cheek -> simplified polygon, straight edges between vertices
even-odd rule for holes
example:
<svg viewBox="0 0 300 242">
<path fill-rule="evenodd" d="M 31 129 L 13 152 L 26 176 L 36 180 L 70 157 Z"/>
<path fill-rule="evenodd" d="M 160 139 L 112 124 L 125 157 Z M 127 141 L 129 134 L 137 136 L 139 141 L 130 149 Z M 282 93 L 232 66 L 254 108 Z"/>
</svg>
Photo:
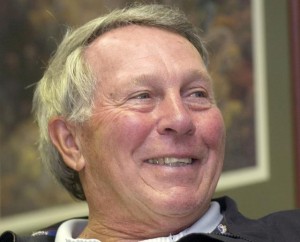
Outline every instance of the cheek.
<svg viewBox="0 0 300 242">
<path fill-rule="evenodd" d="M 125 146 L 126 150 L 130 150 L 136 148 L 141 145 L 142 145 L 145 140 L 151 131 L 153 126 L 150 118 L 142 114 L 138 113 L 126 112 L 125 114 L 124 112 L 116 115 L 111 119 L 107 120 L 114 120 L 107 123 L 107 125 L 103 126 L 102 131 L 103 136 L 105 136 L 109 142 L 111 147 L 116 147 L 120 148 Z"/>
<path fill-rule="evenodd" d="M 219 109 L 216 108 L 212 110 L 211 109 L 208 115 L 206 117 L 202 128 L 203 132 L 203 137 L 205 141 L 205 142 L 209 147 L 214 148 L 223 149 L 224 144 L 225 140 L 225 127 L 224 123 L 223 118 L 219 110 Z"/>
<path fill-rule="evenodd" d="M 88 167 L 93 176 L 99 176 L 99 180 L 112 179 L 108 177 L 118 177 L 120 173 L 117 173 L 121 170 L 124 173 L 127 168 L 133 170 L 131 166 L 135 163 L 129 162 L 123 162 L 124 160 L 128 161 L 132 160 L 132 155 L 145 141 L 150 132 L 152 126 L 149 117 L 139 114 L 126 112 L 105 112 L 107 113 L 102 113 L 101 118 L 94 117 L 93 123 L 91 123 L 84 133 L 84 155 L 89 163 Z"/>
</svg>

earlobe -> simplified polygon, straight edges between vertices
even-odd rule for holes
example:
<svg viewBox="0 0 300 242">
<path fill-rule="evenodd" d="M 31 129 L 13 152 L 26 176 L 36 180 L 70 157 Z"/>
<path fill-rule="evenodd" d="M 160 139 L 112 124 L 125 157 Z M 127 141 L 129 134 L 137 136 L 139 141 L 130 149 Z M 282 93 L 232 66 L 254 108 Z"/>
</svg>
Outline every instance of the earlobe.
<svg viewBox="0 0 300 242">
<path fill-rule="evenodd" d="M 71 125 L 67 123 L 67 121 L 62 118 L 55 118 L 49 122 L 48 128 L 50 137 L 52 142 L 59 152 L 63 159 L 66 165 L 72 169 L 78 171 L 78 172 L 83 169 L 85 165 L 85 161 L 82 155 L 78 138 L 76 135 L 75 128 Z"/>
</svg>

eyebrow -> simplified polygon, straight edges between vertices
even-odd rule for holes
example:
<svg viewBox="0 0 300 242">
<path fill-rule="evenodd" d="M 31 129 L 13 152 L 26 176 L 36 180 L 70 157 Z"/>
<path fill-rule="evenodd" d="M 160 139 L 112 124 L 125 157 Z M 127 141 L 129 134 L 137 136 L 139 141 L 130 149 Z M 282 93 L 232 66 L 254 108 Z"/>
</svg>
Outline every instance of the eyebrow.
<svg viewBox="0 0 300 242">
<path fill-rule="evenodd" d="M 135 85 L 146 84 L 151 80 L 157 80 L 157 77 L 155 75 L 151 74 L 140 74 L 142 75 L 138 75 L 134 77 L 133 78 L 133 79 L 131 83 Z"/>
<path fill-rule="evenodd" d="M 196 69 L 194 69 L 189 71 L 184 75 L 184 79 L 200 79 L 198 80 L 203 81 L 207 83 L 212 83 L 212 80 L 210 76 L 207 71 L 203 71 Z"/>
</svg>

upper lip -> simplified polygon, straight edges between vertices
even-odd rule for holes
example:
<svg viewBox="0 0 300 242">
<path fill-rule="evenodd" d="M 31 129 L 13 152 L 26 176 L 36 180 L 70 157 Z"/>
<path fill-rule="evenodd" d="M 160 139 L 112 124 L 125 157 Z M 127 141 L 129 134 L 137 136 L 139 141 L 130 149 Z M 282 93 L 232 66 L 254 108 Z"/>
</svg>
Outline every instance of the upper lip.
<svg viewBox="0 0 300 242">
<path fill-rule="evenodd" d="M 187 159 L 198 160 L 200 159 L 200 157 L 196 155 L 173 155 L 169 154 L 167 155 L 161 155 L 155 156 L 148 158 L 144 159 L 145 161 L 149 160 L 153 159 L 151 160 L 159 159 L 168 158 Z"/>
<path fill-rule="evenodd" d="M 156 159 L 152 159 L 146 160 L 150 163 L 155 164 L 162 164 L 160 165 L 169 164 L 189 164 L 193 163 L 194 160 L 191 158 L 181 158 L 169 157 L 165 157 L 163 158 Z"/>
</svg>

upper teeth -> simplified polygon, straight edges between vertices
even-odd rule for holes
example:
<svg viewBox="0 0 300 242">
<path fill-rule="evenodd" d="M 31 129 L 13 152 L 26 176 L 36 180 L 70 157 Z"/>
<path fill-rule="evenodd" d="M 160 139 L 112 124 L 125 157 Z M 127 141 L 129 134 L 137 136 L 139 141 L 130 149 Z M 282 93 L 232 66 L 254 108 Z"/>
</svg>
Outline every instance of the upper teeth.
<svg viewBox="0 0 300 242">
<path fill-rule="evenodd" d="M 179 158 L 167 157 L 165 158 L 161 158 L 149 159 L 148 162 L 152 164 L 167 165 L 171 165 L 169 166 L 175 165 L 175 166 L 187 164 L 191 164 L 192 162 L 192 158 Z"/>
</svg>

